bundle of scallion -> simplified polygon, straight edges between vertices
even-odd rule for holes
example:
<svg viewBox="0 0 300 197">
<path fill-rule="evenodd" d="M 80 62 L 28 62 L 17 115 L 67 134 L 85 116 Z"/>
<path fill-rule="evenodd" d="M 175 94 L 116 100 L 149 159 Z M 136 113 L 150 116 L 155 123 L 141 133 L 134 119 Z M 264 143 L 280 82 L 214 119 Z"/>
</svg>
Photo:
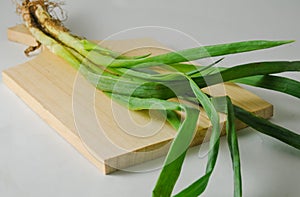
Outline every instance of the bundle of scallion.
<svg viewBox="0 0 300 197">
<path fill-rule="evenodd" d="M 131 110 L 154 109 L 167 111 L 167 121 L 177 129 L 178 133 L 172 143 L 152 195 L 157 196 L 171 196 L 175 184 L 179 176 L 186 153 L 196 129 L 199 112 L 199 108 L 184 102 L 174 102 L 169 100 L 174 97 L 196 103 L 204 109 L 212 124 L 207 165 L 205 174 L 185 189 L 174 196 L 197 196 L 203 193 L 207 185 L 217 160 L 220 136 L 219 112 L 227 114 L 226 134 L 231 155 L 234 174 L 234 196 L 242 196 L 242 185 L 239 152 L 234 120 L 238 119 L 260 132 L 273 137 L 295 148 L 300 150 L 300 138 L 298 134 L 274 124 L 232 104 L 230 96 L 216 97 L 204 93 L 201 89 L 207 86 L 206 82 L 209 81 L 209 86 L 229 81 L 279 91 L 300 98 L 300 82 L 273 74 L 289 71 L 300 72 L 300 61 L 289 61 L 257 62 L 234 66 L 230 68 L 214 67 L 218 62 L 208 66 L 196 66 L 185 62 L 200 59 L 269 48 L 293 42 L 294 41 L 268 41 L 262 40 L 231 43 L 188 49 L 155 56 L 148 55 L 136 57 L 126 56 L 102 47 L 85 39 L 72 35 L 62 24 L 59 20 L 53 18 L 48 11 L 49 7 L 57 6 L 55 3 L 45 0 L 25 0 L 17 7 L 27 27 L 40 45 L 47 47 L 50 51 L 64 59 L 90 81 L 95 87 L 104 92 L 114 100 L 123 104 Z M 186 114 L 183 121 L 178 116 L 178 111 L 182 111 Z M 157 72 L 153 67 L 159 67 L 166 69 L 164 73 Z M 29 53 L 38 47 L 29 47 L 25 52 Z"/>
</svg>

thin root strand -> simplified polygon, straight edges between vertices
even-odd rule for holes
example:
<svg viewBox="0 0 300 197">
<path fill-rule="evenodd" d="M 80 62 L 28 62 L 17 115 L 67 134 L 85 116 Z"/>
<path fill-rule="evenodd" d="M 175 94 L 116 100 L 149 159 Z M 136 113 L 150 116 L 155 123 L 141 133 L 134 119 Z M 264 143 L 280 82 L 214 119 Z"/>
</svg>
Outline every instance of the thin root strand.
<svg viewBox="0 0 300 197">
<path fill-rule="evenodd" d="M 37 45 L 35 46 L 29 46 L 24 52 L 27 57 L 29 57 L 31 53 L 35 51 L 41 47 L 41 43 L 37 41 Z"/>
</svg>

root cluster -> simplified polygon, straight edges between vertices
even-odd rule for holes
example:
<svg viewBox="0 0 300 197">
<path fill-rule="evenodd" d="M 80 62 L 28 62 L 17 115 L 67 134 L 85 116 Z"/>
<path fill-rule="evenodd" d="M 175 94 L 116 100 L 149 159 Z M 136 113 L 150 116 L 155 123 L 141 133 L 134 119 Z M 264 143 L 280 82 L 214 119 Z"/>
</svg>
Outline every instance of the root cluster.
<svg viewBox="0 0 300 197">
<path fill-rule="evenodd" d="M 59 31 L 68 32 L 70 31 L 61 23 L 66 19 L 66 15 L 64 11 L 61 6 L 64 3 L 58 2 L 54 2 L 47 0 L 24 0 L 20 3 L 16 2 L 16 9 L 17 13 L 21 16 L 25 24 L 29 29 L 32 28 L 38 30 L 42 32 L 46 35 L 53 38 L 53 36 L 45 27 L 45 23 L 52 26 Z M 24 52 L 28 57 L 32 51 L 38 50 L 41 45 L 40 40 L 36 40 L 38 44 L 37 46 L 32 46 L 28 47 Z M 47 18 L 43 21 L 39 20 L 36 12 L 38 7 L 42 8 L 47 16 Z M 54 10 L 58 10 L 60 16 L 65 17 L 63 18 L 59 18 L 57 12 Z"/>
</svg>

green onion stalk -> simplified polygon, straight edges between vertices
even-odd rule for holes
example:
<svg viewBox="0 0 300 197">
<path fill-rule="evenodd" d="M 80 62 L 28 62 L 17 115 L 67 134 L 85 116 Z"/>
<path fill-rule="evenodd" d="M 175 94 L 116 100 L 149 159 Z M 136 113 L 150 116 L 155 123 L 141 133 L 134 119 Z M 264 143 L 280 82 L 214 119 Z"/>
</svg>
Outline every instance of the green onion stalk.
<svg viewBox="0 0 300 197">
<path fill-rule="evenodd" d="M 29 48 L 25 51 L 27 55 L 41 45 L 45 46 L 53 53 L 63 59 L 76 69 L 91 83 L 98 89 L 104 92 L 114 100 L 122 104 L 131 110 L 143 110 L 154 109 L 167 111 L 167 120 L 178 132 L 173 140 L 162 169 L 152 193 L 153 196 L 199 196 L 205 191 L 217 161 L 221 129 L 219 118 L 219 112 L 227 115 L 226 131 L 229 148 L 231 155 L 234 178 L 234 197 L 242 196 L 242 184 L 241 167 L 238 144 L 235 126 L 235 118 L 239 119 L 260 132 L 277 139 L 295 148 L 300 150 L 300 137 L 297 133 L 281 127 L 257 116 L 252 113 L 232 104 L 230 97 L 216 97 L 204 93 L 201 89 L 208 86 L 206 82 L 210 85 L 221 84 L 226 81 L 233 82 L 274 90 L 300 98 L 300 82 L 288 78 L 272 75 L 278 73 L 290 71 L 295 72 L 300 72 L 300 61 L 284 61 L 256 62 L 224 68 L 216 66 L 219 61 L 207 66 L 194 65 L 187 62 L 210 57 L 214 57 L 265 49 L 291 43 L 291 40 L 278 41 L 258 40 L 213 45 L 187 49 L 154 56 L 147 54 L 140 56 L 127 56 L 103 47 L 86 39 L 74 35 L 49 13 L 49 7 L 58 6 L 55 2 L 44 0 L 23 0 L 22 4 L 18 6 L 18 10 L 26 26 L 39 44 Z M 210 136 L 208 159 L 205 173 L 187 187 L 175 195 L 173 190 L 181 171 L 187 150 L 191 143 L 197 127 L 197 121 L 199 117 L 199 106 L 201 106 L 208 116 L 212 125 L 212 132 Z M 172 102 L 175 97 L 188 101 L 198 104 L 193 106 L 187 102 Z M 168 72 L 160 73 L 154 67 L 163 67 Z M 184 120 L 180 118 L 178 112 L 185 112 Z"/>
</svg>

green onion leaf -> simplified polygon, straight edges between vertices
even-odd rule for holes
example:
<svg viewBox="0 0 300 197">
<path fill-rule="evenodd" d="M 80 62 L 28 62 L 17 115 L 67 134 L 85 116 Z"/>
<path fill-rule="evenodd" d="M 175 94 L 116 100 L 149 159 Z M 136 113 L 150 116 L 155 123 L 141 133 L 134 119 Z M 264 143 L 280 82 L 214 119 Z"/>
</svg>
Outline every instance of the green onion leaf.
<svg viewBox="0 0 300 197">
<path fill-rule="evenodd" d="M 210 137 L 209 148 L 208 158 L 205 175 L 186 188 L 176 195 L 174 196 L 197 196 L 203 193 L 208 183 L 210 177 L 213 171 L 217 158 L 219 149 L 220 135 L 220 129 L 219 116 L 213 104 L 209 98 L 200 90 L 195 82 L 190 78 L 188 78 L 190 82 L 191 87 L 195 95 L 200 103 L 203 107 L 212 123 L 212 132 Z"/>
<path fill-rule="evenodd" d="M 284 77 L 279 76 L 265 75 L 257 75 L 259 76 L 255 76 L 237 79 L 232 82 L 240 83 L 257 87 L 259 87 L 276 91 L 291 95 L 297 98 L 300 98 L 300 82 L 295 80 Z"/>
<path fill-rule="evenodd" d="M 188 107 L 183 107 L 186 113 L 186 117 L 179 129 L 177 134 L 172 143 L 168 153 L 163 167 L 152 194 L 155 197 L 159 196 L 166 197 L 171 196 L 173 189 L 178 178 L 180 174 L 183 162 L 188 148 L 190 144 L 193 139 L 194 133 L 197 127 L 197 123 L 199 114 L 199 111 L 196 109 Z"/>
<path fill-rule="evenodd" d="M 209 180 L 210 177 L 212 172 L 209 172 L 207 173 L 199 179 L 193 183 L 188 187 L 179 193 L 173 196 L 176 197 L 192 197 L 196 196 L 195 197 L 203 193 L 205 190 L 208 184 Z"/>
<path fill-rule="evenodd" d="M 280 126 L 272 123 L 269 121 L 255 115 L 239 107 L 235 106 L 234 107 L 235 114 L 237 118 L 251 127 L 264 134 L 268 135 L 281 141 L 295 148 L 300 150 L 300 135 Z"/>
<path fill-rule="evenodd" d="M 142 59 L 132 60 L 116 60 L 112 62 L 109 66 L 114 67 L 133 67 L 137 65 L 146 66 L 154 66 L 160 64 L 168 64 L 166 65 L 173 64 L 183 62 L 191 61 L 200 59 L 210 57 L 246 52 L 263 49 L 274 47 L 281 45 L 286 44 L 293 42 L 294 41 L 275 41 L 257 40 L 255 41 L 248 41 L 223 44 L 214 45 L 210 46 L 206 46 L 188 49 L 175 52 L 172 52 L 160 55 L 150 57 Z"/>
<path fill-rule="evenodd" d="M 211 68 L 223 60 L 225 58 L 222 58 L 218 60 L 207 66 L 204 66 L 203 68 L 203 66 L 199 68 L 194 70 L 187 73 L 186 74 L 186 75 L 191 76 L 196 75 L 194 74 L 200 73 L 204 71 L 209 69 L 210 68 Z"/>
<path fill-rule="evenodd" d="M 235 122 L 235 116 L 233 106 L 230 98 L 226 96 L 227 100 L 227 119 L 226 128 L 227 140 L 231 156 L 234 174 L 234 197 L 241 197 L 242 195 L 242 187 L 241 168 L 239 152 L 238 142 L 236 133 Z"/>
<path fill-rule="evenodd" d="M 206 87 L 205 80 L 208 80 L 212 83 L 209 85 L 212 85 L 220 82 L 218 80 L 220 73 L 222 77 L 224 82 L 241 78 L 258 75 L 264 75 L 284 72 L 291 71 L 300 71 L 300 61 L 281 61 L 277 62 L 260 62 L 250 63 L 242 65 L 232 67 L 225 70 L 223 70 L 219 73 L 214 74 L 203 77 L 204 76 L 193 78 L 197 84 L 201 87 Z"/>
<path fill-rule="evenodd" d="M 142 110 L 146 109 L 163 110 L 181 110 L 181 108 L 182 108 L 180 104 L 176 102 L 172 102 L 170 101 L 153 98 L 140 98 L 131 96 L 127 96 L 118 94 L 110 93 L 105 93 L 110 97 L 126 107 L 131 110 Z"/>
</svg>

